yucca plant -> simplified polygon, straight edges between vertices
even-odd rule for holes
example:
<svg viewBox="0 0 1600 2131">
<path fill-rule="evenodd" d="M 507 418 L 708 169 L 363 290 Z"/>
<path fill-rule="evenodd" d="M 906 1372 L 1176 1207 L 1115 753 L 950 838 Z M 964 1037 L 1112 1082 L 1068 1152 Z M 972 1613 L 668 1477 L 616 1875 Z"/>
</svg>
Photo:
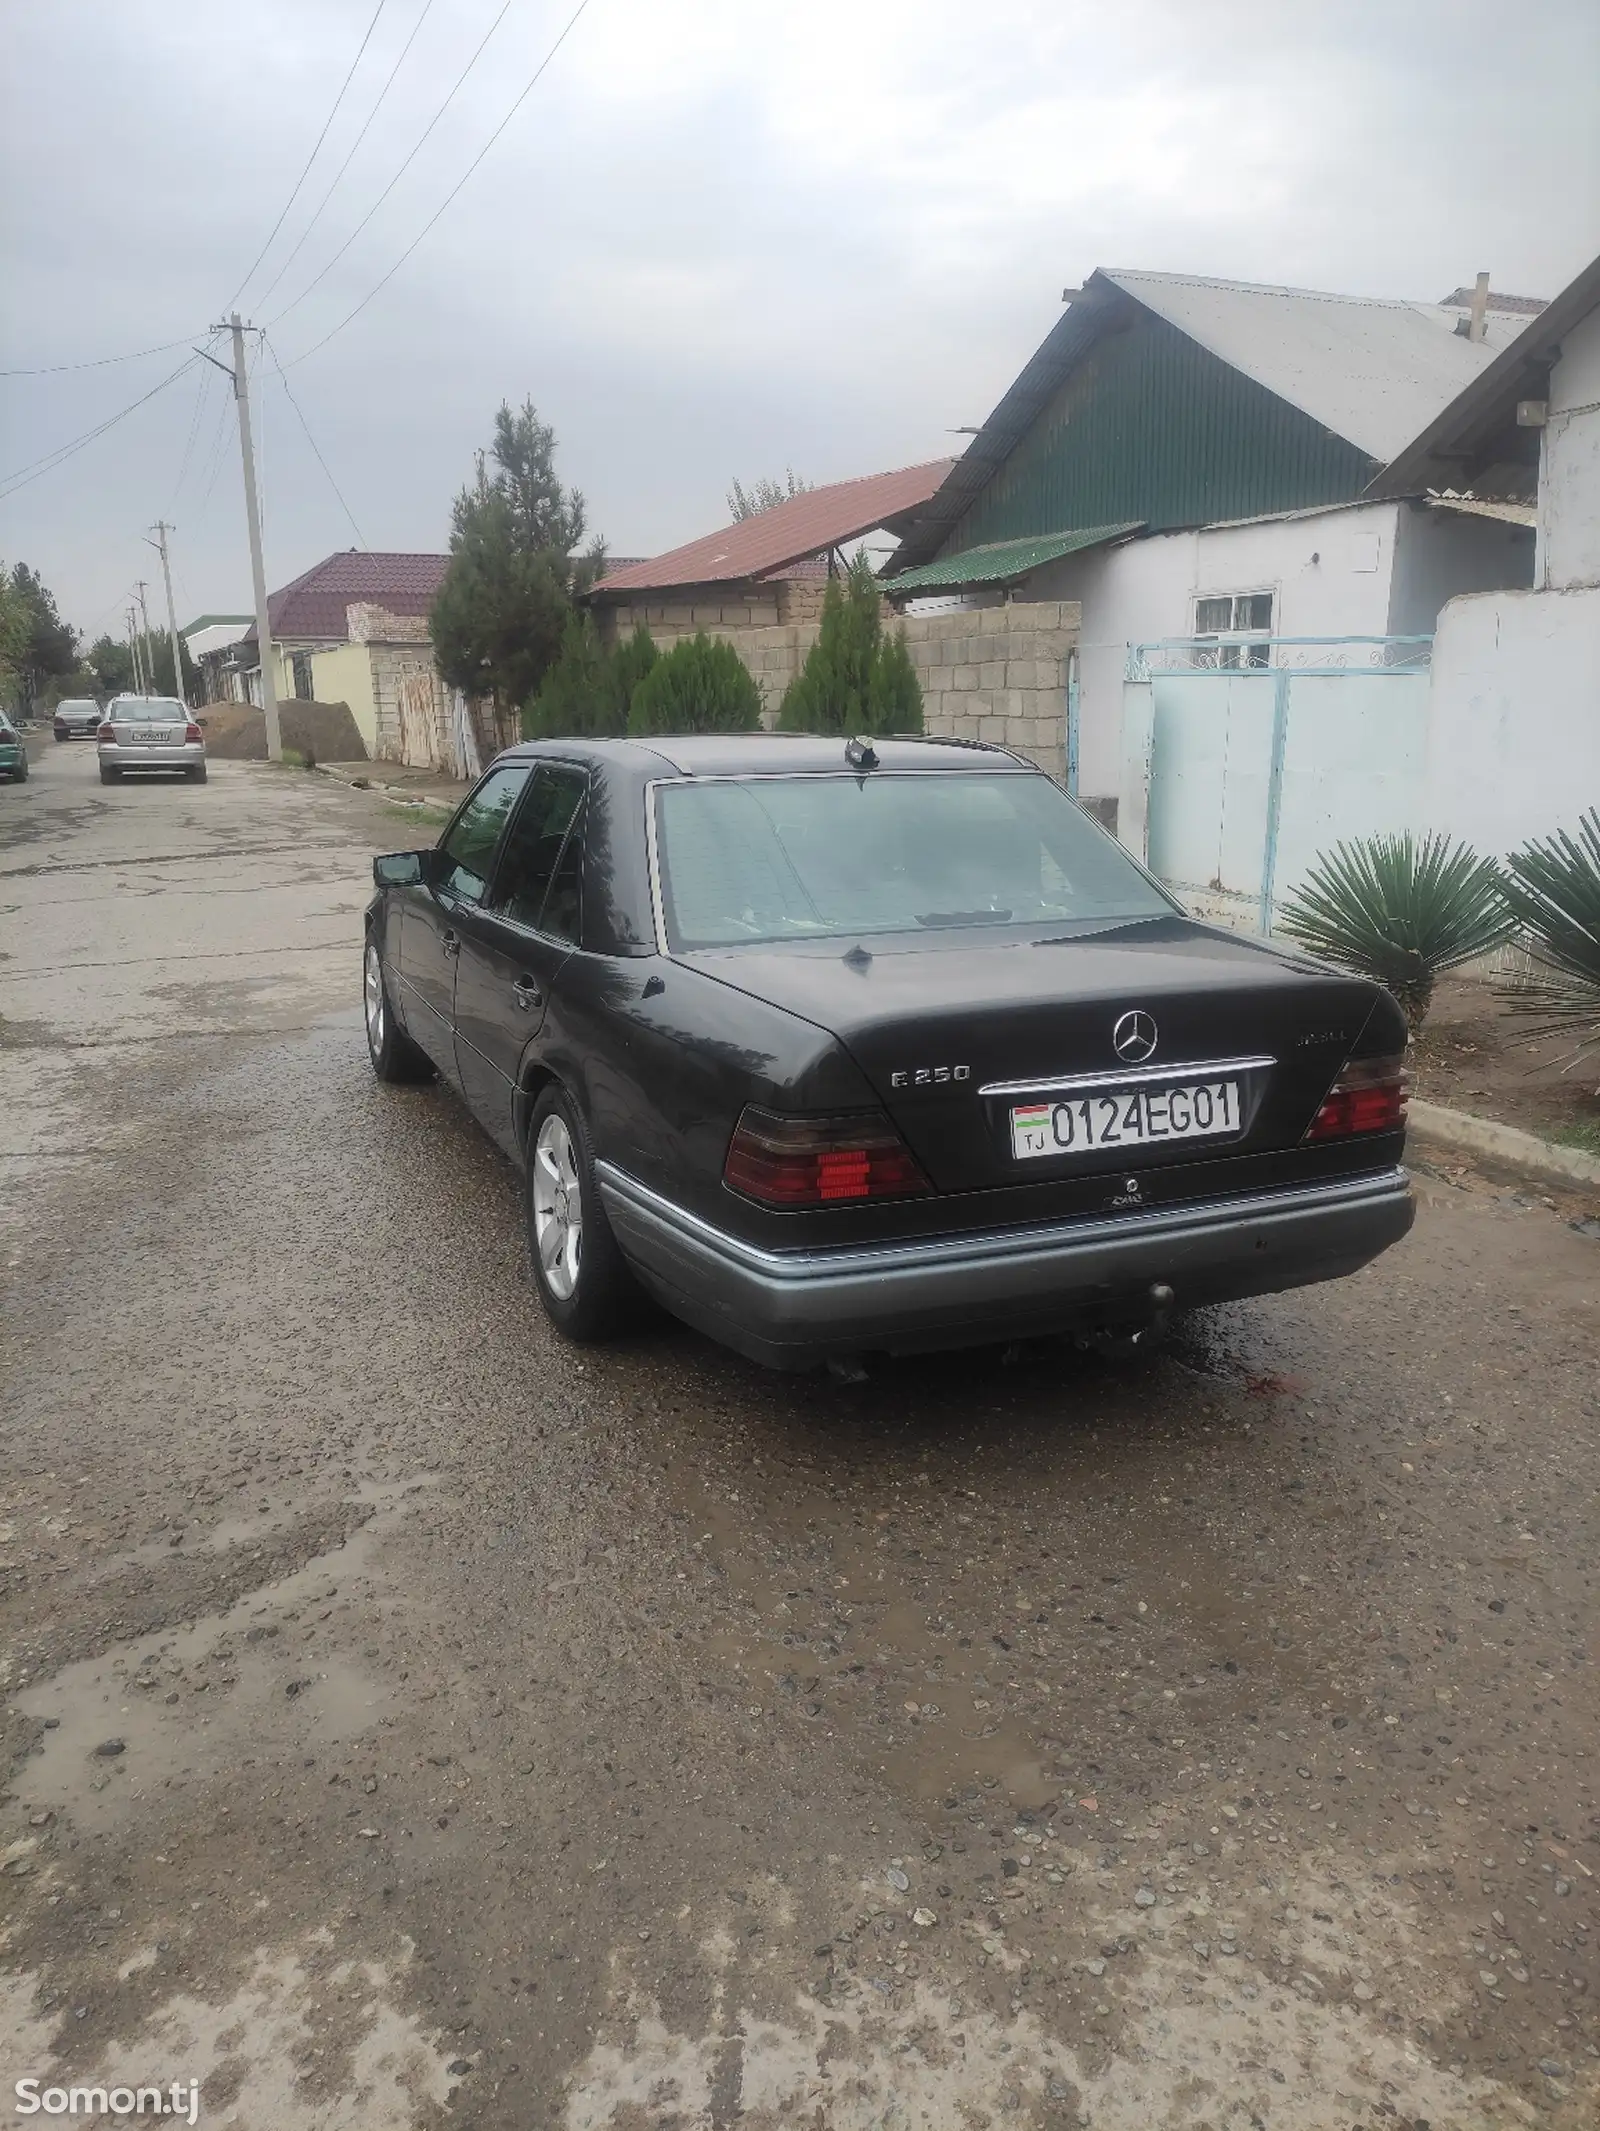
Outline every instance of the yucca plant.
<svg viewBox="0 0 1600 2131">
<path fill-rule="evenodd" d="M 1532 972 L 1500 992 L 1516 1010 L 1541 1017 L 1532 1034 L 1574 1034 L 1573 1062 L 1600 1045 L 1600 809 L 1592 809 L 1580 819 L 1577 838 L 1562 830 L 1548 839 L 1531 841 L 1509 857 L 1504 891 L 1507 903 L 1532 956 Z"/>
<path fill-rule="evenodd" d="M 1301 887 L 1284 903 L 1282 928 L 1312 952 L 1384 985 L 1402 1007 L 1413 1038 L 1423 1026 L 1438 976 L 1493 949 L 1512 929 L 1499 866 L 1441 834 L 1429 834 L 1418 842 L 1408 833 L 1340 843 L 1314 860 Z"/>
</svg>

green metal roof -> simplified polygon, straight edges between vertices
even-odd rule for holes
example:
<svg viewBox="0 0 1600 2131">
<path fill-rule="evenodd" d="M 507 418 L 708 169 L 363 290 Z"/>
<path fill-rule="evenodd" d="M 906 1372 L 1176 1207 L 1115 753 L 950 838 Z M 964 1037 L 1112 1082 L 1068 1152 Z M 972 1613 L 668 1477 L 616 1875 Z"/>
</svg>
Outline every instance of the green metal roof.
<svg viewBox="0 0 1600 2131">
<path fill-rule="evenodd" d="M 885 581 L 884 589 L 893 596 L 905 591 L 954 589 L 969 585 L 1002 583 L 1021 578 L 1042 565 L 1066 555 L 1120 539 L 1140 530 L 1144 521 L 1139 520 L 1006 540 L 975 547 L 911 569 Z"/>
</svg>

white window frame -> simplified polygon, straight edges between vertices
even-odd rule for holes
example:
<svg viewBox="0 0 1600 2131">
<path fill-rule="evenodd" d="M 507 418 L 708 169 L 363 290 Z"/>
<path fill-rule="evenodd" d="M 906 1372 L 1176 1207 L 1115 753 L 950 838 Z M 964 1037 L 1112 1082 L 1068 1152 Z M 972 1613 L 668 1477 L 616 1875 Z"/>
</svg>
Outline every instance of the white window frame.
<svg viewBox="0 0 1600 2131">
<path fill-rule="evenodd" d="M 1192 617 L 1196 665 L 1216 669 L 1263 669 L 1269 664 L 1270 654 L 1268 647 L 1277 617 L 1278 587 L 1259 585 L 1248 589 L 1208 591 L 1194 594 Z M 1229 630 L 1202 629 L 1199 617 L 1200 605 L 1221 600 L 1229 600 L 1234 624 Z M 1241 603 L 1263 598 L 1270 602 L 1269 620 L 1264 629 L 1252 624 L 1239 624 L 1238 615 Z M 1208 643 L 1215 645 L 1214 651 L 1201 648 Z"/>
</svg>

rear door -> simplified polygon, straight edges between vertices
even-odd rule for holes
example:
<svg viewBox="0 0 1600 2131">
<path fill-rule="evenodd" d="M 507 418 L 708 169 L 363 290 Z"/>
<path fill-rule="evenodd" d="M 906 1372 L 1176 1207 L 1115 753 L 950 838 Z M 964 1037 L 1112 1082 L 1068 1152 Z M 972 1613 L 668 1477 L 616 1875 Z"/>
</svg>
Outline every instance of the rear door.
<svg viewBox="0 0 1600 2131">
<path fill-rule="evenodd" d="M 541 762 L 508 830 L 488 895 L 474 910 L 462 912 L 455 1008 L 456 1068 L 465 1097 L 482 1124 L 508 1153 L 517 1154 L 514 1101 L 526 1050 L 542 1025 L 552 981 L 581 938 L 584 805 L 588 779 L 581 766 Z"/>
<path fill-rule="evenodd" d="M 393 892 L 403 910 L 395 966 L 404 996 L 403 1013 L 408 1032 L 451 1082 L 459 1082 L 454 1043 L 455 989 L 463 920 L 484 900 L 500 840 L 530 774 L 530 764 L 516 761 L 491 769 L 443 832 L 422 884 Z"/>
</svg>

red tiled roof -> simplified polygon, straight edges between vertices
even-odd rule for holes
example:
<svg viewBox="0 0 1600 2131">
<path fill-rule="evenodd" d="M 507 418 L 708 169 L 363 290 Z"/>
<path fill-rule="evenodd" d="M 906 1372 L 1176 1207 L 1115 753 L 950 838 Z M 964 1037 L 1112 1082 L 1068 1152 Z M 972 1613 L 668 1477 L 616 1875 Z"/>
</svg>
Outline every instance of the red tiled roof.
<svg viewBox="0 0 1600 2131">
<path fill-rule="evenodd" d="M 268 597 L 269 624 L 276 639 L 346 640 L 348 634 L 347 607 L 353 603 L 369 603 L 398 614 L 416 616 L 429 613 L 450 559 L 444 554 L 374 552 L 354 549 L 333 554 Z M 253 625 L 244 641 L 254 644 L 256 633 Z"/>
<path fill-rule="evenodd" d="M 610 571 L 592 590 L 599 594 L 761 578 L 908 516 L 938 491 L 953 461 L 938 461 L 808 490 L 781 504 L 645 562 Z"/>
</svg>

